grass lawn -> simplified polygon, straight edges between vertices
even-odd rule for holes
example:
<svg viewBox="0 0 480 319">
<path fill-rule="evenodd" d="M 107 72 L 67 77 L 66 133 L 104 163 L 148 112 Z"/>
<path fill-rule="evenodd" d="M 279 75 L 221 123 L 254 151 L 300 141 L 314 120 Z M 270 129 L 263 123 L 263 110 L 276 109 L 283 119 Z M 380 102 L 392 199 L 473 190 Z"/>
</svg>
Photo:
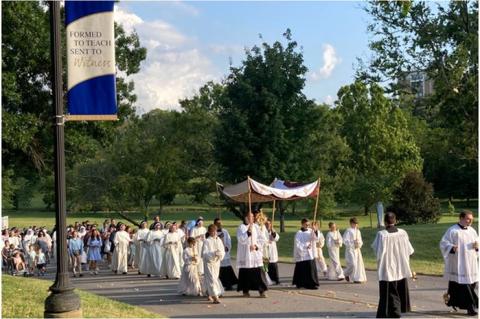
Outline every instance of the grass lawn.
<svg viewBox="0 0 480 319">
<path fill-rule="evenodd" d="M 457 221 L 457 217 L 444 214 L 438 224 L 399 226 L 407 231 L 415 251 L 411 259 L 412 270 L 420 274 L 440 275 L 443 271 L 443 261 L 439 248 L 439 242 L 445 230 Z M 240 222 L 232 213 L 210 210 L 206 206 L 192 205 L 178 205 L 166 207 L 160 218 L 164 221 L 169 220 L 179 221 L 183 219 L 188 220 L 196 219 L 200 215 L 204 217 L 206 226 L 212 222 L 215 217 L 220 216 L 223 220 L 224 226 L 232 236 L 232 257 L 236 252 L 236 229 Z M 355 215 L 359 220 L 364 243 L 362 251 L 367 269 L 376 269 L 376 262 L 370 246 L 375 237 L 377 230 L 370 227 L 370 216 L 364 216 L 361 207 L 341 206 L 336 208 L 336 215 L 334 219 L 322 221 L 321 231 L 326 235 L 328 221 L 335 221 L 342 232 L 348 227 L 348 220 Z M 9 215 L 9 226 L 26 227 L 32 225 L 54 227 L 54 213 L 43 211 L 39 209 L 26 209 L 19 211 L 3 211 L 3 215 Z M 295 233 L 300 227 L 300 219 L 304 216 L 300 211 L 296 215 L 288 214 L 286 218 L 286 233 L 280 233 L 280 240 L 278 245 L 280 261 L 292 262 L 293 246 L 293 240 Z M 118 221 L 124 221 L 115 213 L 104 212 L 98 213 L 75 213 L 67 215 L 67 224 L 72 224 L 76 221 L 88 220 L 100 224 L 107 218 L 113 217 Z M 140 222 L 143 216 L 139 213 L 128 213 L 129 217 Z M 454 203 L 457 210 L 467 208 L 464 202 Z M 477 201 L 471 201 L 471 208 L 477 214 Z M 275 228 L 279 230 L 279 218 L 275 216 Z M 446 213 L 447 205 L 442 202 L 442 212 Z M 270 216 L 271 210 L 267 208 L 263 210 Z M 376 217 L 373 215 L 373 225 L 376 226 Z M 328 253 L 324 247 L 324 256 L 328 258 Z M 344 257 L 344 252 L 342 247 L 340 256 Z"/>
<path fill-rule="evenodd" d="M 8 275 L 2 275 L 2 318 L 43 318 L 44 306 L 44 302 L 48 294 L 48 289 L 52 282 L 38 279 L 19 277 L 15 277 Z M 83 317 L 90 318 L 127 318 L 133 316 L 143 318 L 161 318 L 159 314 L 152 313 L 142 308 L 129 305 L 77 289 L 76 292 L 81 296 L 81 305 L 83 313 Z"/>
</svg>

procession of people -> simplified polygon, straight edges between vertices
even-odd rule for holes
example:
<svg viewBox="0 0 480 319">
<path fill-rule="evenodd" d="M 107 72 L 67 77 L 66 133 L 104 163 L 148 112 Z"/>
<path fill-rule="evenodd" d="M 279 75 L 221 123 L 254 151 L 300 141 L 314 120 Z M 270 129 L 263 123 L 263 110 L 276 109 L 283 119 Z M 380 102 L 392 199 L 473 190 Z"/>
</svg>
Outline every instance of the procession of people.
<svg viewBox="0 0 480 319">
<path fill-rule="evenodd" d="M 232 240 L 220 217 L 204 228 L 204 219 L 200 217 L 190 223 L 182 221 L 179 228 L 176 222 L 161 222 L 157 215 L 151 225 L 144 220 L 137 230 L 113 219 L 105 221 L 101 227 L 87 221 L 67 226 L 67 243 L 70 268 L 74 276 L 98 275 L 100 265 L 106 265 L 113 273 L 127 275 L 129 270 L 136 269 L 139 275 L 169 279 L 180 279 L 177 292 L 182 295 L 207 297 L 210 302 L 218 304 L 225 292 L 234 288 L 245 297 L 250 297 L 250 291 L 258 291 L 259 297 L 266 298 L 270 286 L 280 284 L 277 244 L 280 238 L 271 221 L 261 210 L 245 213 L 243 221 L 237 228 L 236 272 L 232 265 Z M 350 227 L 341 234 L 332 221 L 325 238 L 316 223 L 302 218 L 300 229 L 296 232 L 293 245 L 293 255 L 295 263 L 292 285 L 303 289 L 320 289 L 319 277 L 323 276 L 325 280 L 345 281 L 358 284 L 365 283 L 367 278 L 362 255 L 363 241 L 357 218 L 353 217 L 349 221 Z M 385 227 L 378 232 L 372 245 L 376 258 L 379 287 L 379 302 L 376 317 L 383 318 L 400 317 L 402 313 L 411 311 L 408 280 L 412 277 L 409 257 L 415 252 L 406 231 L 396 226 L 397 222 L 395 214 L 389 211 L 384 217 Z M 479 277 L 478 273 L 479 243 L 477 232 L 471 226 L 474 218 L 472 211 L 462 211 L 459 216 L 459 222 L 448 229 L 440 242 L 440 249 L 445 261 L 445 277 L 449 283 L 444 298 L 447 306 L 466 310 L 468 315 L 476 315 L 478 307 L 476 288 Z M 54 256 L 56 237 L 55 228 L 50 232 L 44 227 L 32 227 L 22 230 L 15 228 L 2 231 L 2 269 L 16 275 L 44 275 L 47 265 Z M 339 249 L 345 245 L 345 270 L 341 265 Z M 322 251 L 326 244 L 330 262 L 328 266 Z"/>
</svg>

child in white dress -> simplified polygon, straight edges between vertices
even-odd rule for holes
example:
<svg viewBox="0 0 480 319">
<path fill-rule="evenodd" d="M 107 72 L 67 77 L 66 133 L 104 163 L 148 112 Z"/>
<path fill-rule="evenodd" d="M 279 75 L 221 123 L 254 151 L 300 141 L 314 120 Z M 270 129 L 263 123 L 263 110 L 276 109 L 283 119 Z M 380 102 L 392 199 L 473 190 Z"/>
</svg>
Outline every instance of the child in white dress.
<svg viewBox="0 0 480 319">
<path fill-rule="evenodd" d="M 200 277 L 198 271 L 198 262 L 201 257 L 197 255 L 197 251 L 195 246 L 196 242 L 195 238 L 189 237 L 187 240 L 187 246 L 183 252 L 183 259 L 184 263 L 182 271 L 181 277 L 178 288 L 178 293 L 184 295 L 197 296 L 201 295 L 202 290 Z"/>
</svg>

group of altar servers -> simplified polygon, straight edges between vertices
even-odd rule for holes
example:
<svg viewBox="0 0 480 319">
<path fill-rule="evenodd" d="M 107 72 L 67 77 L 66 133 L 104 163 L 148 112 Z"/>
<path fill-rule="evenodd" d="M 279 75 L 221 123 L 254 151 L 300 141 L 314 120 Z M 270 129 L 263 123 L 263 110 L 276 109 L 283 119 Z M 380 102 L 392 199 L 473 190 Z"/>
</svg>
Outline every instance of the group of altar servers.
<svg viewBox="0 0 480 319">
<path fill-rule="evenodd" d="M 232 267 L 230 257 L 231 239 L 227 230 L 223 228 L 221 220 L 217 218 L 207 229 L 203 225 L 203 219 L 199 218 L 188 234 L 173 223 L 163 230 L 160 223 L 154 223 L 152 230 L 148 230 L 144 221 L 133 239 L 136 246 L 139 273 L 169 278 L 181 278 L 178 290 L 182 295 L 205 296 L 214 303 L 218 303 L 225 290 L 230 290 L 237 284 L 237 291 L 242 292 L 244 297 L 250 297 L 250 291 L 258 291 L 260 297 L 265 298 L 269 285 L 279 284 L 277 243 L 280 237 L 272 227 L 272 223 L 260 212 L 248 212 L 237 229 L 237 258 L 238 280 Z M 316 222 L 310 224 L 308 219 L 302 219 L 300 230 L 295 234 L 294 251 L 295 267 L 292 283 L 298 288 L 319 289 L 318 272 L 322 272 L 329 280 L 345 280 L 356 283 L 367 282 L 361 250 L 363 242 L 356 218 L 350 218 L 350 227 L 341 235 L 334 223 L 329 223 L 329 230 L 325 239 Z M 413 277 L 409 260 L 414 251 L 406 231 L 396 227 L 396 215 L 389 211 L 385 216 L 385 228 L 378 232 L 372 246 L 376 255 L 380 297 L 377 313 L 378 318 L 400 317 L 401 313 L 411 311 L 408 284 L 408 278 Z M 473 222 L 473 212 L 464 210 L 459 216 L 459 222 L 448 229 L 439 244 L 445 261 L 445 277 L 449 280 L 447 292 L 444 296 L 446 306 L 467 310 L 468 315 L 477 315 L 478 299 L 475 291 L 478 280 L 478 256 L 479 244 L 477 232 L 471 226 Z M 346 270 L 342 269 L 340 261 L 340 248 L 345 245 Z M 330 264 L 327 268 L 322 249 L 326 243 Z M 123 236 L 114 241 L 119 244 Z"/>
</svg>

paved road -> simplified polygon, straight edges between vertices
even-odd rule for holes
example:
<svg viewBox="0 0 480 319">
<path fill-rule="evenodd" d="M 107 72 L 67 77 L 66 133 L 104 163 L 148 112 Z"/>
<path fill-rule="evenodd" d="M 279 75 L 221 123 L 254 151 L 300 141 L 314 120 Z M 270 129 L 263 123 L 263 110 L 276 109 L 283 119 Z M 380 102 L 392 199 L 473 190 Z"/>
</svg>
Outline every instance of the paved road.
<svg viewBox="0 0 480 319">
<path fill-rule="evenodd" d="M 220 305 L 209 304 L 204 297 L 186 297 L 176 294 L 178 280 L 166 280 L 153 277 L 149 278 L 132 271 L 127 275 L 114 275 L 111 271 L 103 270 L 96 276 L 88 274 L 80 278 L 72 278 L 72 282 L 75 287 L 130 304 L 139 306 L 171 318 L 198 318 L 202 317 L 215 318 L 260 318 L 275 317 L 279 318 L 296 317 L 375 317 L 378 298 L 378 289 L 375 272 L 367 271 L 368 282 L 364 284 L 355 284 L 344 282 L 336 282 L 321 280 L 319 290 L 307 290 L 297 289 L 290 284 L 294 265 L 281 263 L 278 268 L 281 276 L 281 285 L 270 287 L 267 299 L 259 298 L 256 293 L 252 293 L 250 298 L 245 298 L 235 291 L 226 292 Z M 464 312 L 455 313 L 443 304 L 442 296 L 447 285 L 446 281 L 440 277 L 426 276 L 419 276 L 417 280 L 409 282 L 413 313 L 404 314 L 408 317 L 464 317 Z M 49 273 L 48 279 L 53 279 L 53 273 Z"/>
</svg>

